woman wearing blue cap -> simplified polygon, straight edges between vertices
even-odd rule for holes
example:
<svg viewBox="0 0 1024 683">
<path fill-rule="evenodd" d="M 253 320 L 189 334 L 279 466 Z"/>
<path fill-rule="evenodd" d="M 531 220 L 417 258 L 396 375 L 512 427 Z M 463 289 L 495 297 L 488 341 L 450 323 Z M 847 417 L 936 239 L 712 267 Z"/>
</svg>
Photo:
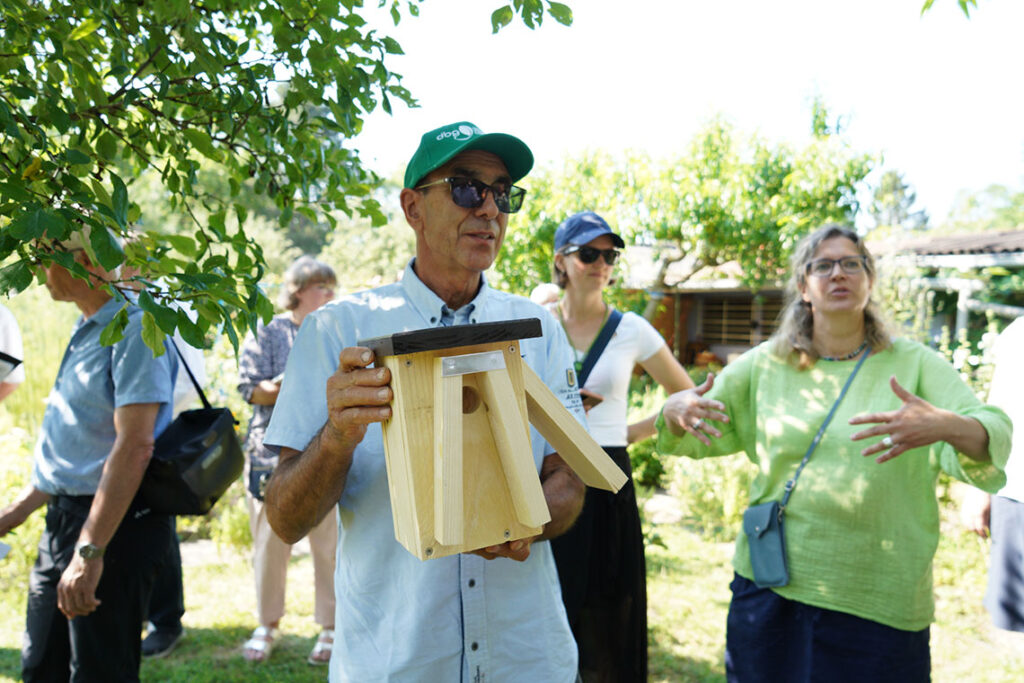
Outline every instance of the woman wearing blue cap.
<svg viewBox="0 0 1024 683">
<path fill-rule="evenodd" d="M 627 421 L 627 400 L 632 371 L 637 362 L 670 393 L 695 386 L 657 331 L 640 315 L 615 311 L 603 298 L 624 242 L 597 213 L 586 211 L 567 218 L 555 233 L 555 280 L 565 295 L 550 308 L 562 324 L 576 354 L 576 370 L 591 433 L 628 476 L 631 472 L 626 445 L 655 435 L 654 416 L 630 425 Z M 646 583 L 643 539 L 634 489 L 631 481 L 617 494 L 588 488 L 583 512 L 574 527 L 552 543 L 568 617 L 579 647 L 581 673 L 585 681 L 646 681 L 647 673 Z"/>
</svg>

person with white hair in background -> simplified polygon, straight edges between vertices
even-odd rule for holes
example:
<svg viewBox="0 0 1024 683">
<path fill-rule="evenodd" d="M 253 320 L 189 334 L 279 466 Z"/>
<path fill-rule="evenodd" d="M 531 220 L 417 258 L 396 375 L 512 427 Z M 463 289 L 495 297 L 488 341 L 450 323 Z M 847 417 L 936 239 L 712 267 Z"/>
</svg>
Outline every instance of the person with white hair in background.
<svg viewBox="0 0 1024 683">
<path fill-rule="evenodd" d="M 255 572 L 258 626 L 243 646 L 244 657 L 251 662 L 266 662 L 279 635 L 279 623 L 284 614 L 286 577 L 292 545 L 281 540 L 269 525 L 264 504 L 265 485 L 278 461 L 277 455 L 264 447 L 263 438 L 277 400 L 287 359 L 296 336 L 306 316 L 333 299 L 337 276 L 331 267 L 308 256 L 301 256 L 285 272 L 279 304 L 285 311 L 257 329 L 257 335 L 246 338 L 240 358 L 238 391 L 253 409 L 245 444 L 247 495 L 253 541 L 253 566 Z M 337 523 L 335 514 L 327 514 L 308 534 L 314 569 L 314 618 L 321 631 L 308 658 L 310 665 L 328 664 L 333 647 L 335 598 L 332 579 L 335 567 L 335 554 L 337 539 Z"/>
</svg>

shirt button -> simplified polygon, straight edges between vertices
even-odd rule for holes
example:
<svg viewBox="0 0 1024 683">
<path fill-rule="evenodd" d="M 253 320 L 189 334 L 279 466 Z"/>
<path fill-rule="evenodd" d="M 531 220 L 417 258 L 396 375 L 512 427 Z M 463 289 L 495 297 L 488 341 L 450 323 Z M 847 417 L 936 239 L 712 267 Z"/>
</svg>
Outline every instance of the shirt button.
<svg viewBox="0 0 1024 683">
<path fill-rule="evenodd" d="M 474 651 L 478 650 L 478 644 L 477 642 L 473 642 L 471 645 L 471 650 Z"/>
<path fill-rule="evenodd" d="M 468 586 L 471 588 L 476 586 L 475 581 L 474 579 L 470 579 L 468 583 Z"/>
<path fill-rule="evenodd" d="M 431 323 L 435 323 L 437 320 L 437 318 L 435 317 L 431 317 L 430 320 Z"/>
</svg>

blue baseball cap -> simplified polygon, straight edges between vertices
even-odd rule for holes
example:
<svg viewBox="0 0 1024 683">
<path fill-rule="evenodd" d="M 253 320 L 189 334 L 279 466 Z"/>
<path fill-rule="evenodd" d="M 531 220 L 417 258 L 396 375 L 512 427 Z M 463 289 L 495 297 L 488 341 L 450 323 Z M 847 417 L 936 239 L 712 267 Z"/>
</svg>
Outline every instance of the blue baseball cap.
<svg viewBox="0 0 1024 683">
<path fill-rule="evenodd" d="M 570 244 L 583 245 L 602 235 L 609 235 L 617 248 L 624 248 L 625 244 L 621 237 L 614 233 L 606 221 L 593 211 L 584 211 L 571 216 L 561 223 L 555 232 L 554 247 L 557 251 Z"/>
</svg>

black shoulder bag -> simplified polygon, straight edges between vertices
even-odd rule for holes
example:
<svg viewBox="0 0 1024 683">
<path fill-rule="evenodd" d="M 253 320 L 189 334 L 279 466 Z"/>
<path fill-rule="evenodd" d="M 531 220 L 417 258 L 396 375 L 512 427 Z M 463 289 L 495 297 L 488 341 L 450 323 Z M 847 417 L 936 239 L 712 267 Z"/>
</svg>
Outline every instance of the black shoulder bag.
<svg viewBox="0 0 1024 683">
<path fill-rule="evenodd" d="M 172 338 L 171 343 L 196 389 L 203 404 L 203 408 L 181 412 L 156 440 L 153 454 L 138 491 L 137 500 L 156 514 L 187 515 L 205 515 L 244 469 L 244 459 L 235 429 L 236 422 L 229 408 L 213 408 Z"/>
</svg>

